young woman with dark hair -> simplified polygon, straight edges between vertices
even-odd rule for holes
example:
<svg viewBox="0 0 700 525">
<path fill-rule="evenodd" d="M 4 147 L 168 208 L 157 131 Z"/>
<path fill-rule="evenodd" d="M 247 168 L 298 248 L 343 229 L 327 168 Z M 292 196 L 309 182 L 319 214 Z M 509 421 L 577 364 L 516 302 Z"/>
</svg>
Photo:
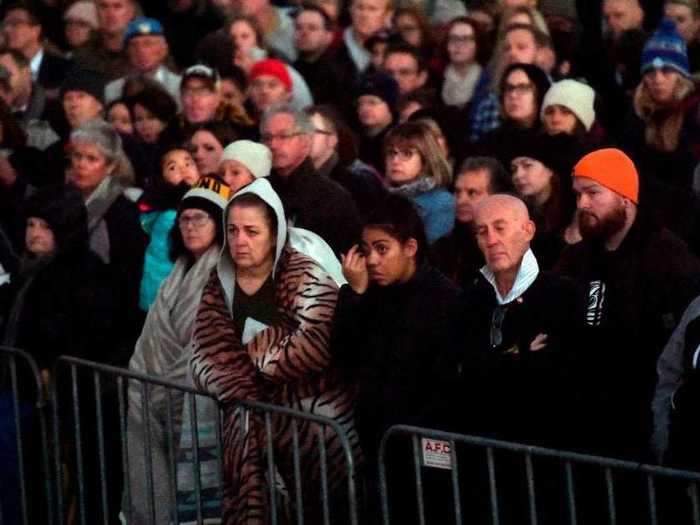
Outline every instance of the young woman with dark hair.
<svg viewBox="0 0 700 525">
<path fill-rule="evenodd" d="M 435 428 L 443 421 L 438 406 L 457 373 L 457 359 L 462 349 L 459 340 L 462 310 L 459 289 L 427 262 L 427 244 L 422 221 L 411 200 L 391 194 L 365 222 L 361 243 L 355 246 L 342 258 L 344 274 L 349 282 L 341 288 L 336 310 L 331 348 L 339 368 L 357 388 L 356 418 L 360 440 L 367 461 L 366 480 L 370 486 L 376 483 L 377 450 L 384 431 L 397 423 Z M 410 478 L 411 465 L 399 460 L 389 466 L 399 489 L 393 491 L 392 497 L 407 494 L 405 484 Z M 415 515 L 415 510 L 402 503 L 399 513 L 392 516 L 397 523 L 410 523 L 411 519 L 398 519 L 399 514 L 405 518 Z"/>
</svg>

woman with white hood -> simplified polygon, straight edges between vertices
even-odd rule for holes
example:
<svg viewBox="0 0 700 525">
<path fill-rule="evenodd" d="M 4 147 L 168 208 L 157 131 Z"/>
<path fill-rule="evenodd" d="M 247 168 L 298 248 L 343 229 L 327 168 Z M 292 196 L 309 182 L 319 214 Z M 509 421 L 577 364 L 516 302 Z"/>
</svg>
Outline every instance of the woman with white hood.
<svg viewBox="0 0 700 525">
<path fill-rule="evenodd" d="M 269 176 L 272 164 L 272 154 L 268 147 L 263 144 L 247 140 L 238 140 L 228 145 L 223 151 L 219 164 L 218 175 L 228 186 L 233 194 L 257 179 Z M 347 282 L 343 275 L 341 265 L 330 246 L 317 234 L 306 229 L 295 227 L 288 227 L 287 231 L 288 241 L 292 247 L 310 257 L 320 264 L 334 279 L 339 287 Z"/>
<path fill-rule="evenodd" d="M 293 248 L 289 243 L 287 225 L 282 203 L 266 179 L 259 178 L 238 192 L 229 203 L 224 215 L 226 233 L 221 257 L 204 290 L 195 323 L 191 369 L 196 387 L 217 397 L 224 407 L 238 400 L 260 401 L 288 407 L 336 419 L 350 435 L 353 445 L 357 446 L 351 409 L 353 398 L 352 390 L 338 380 L 336 371 L 330 368 L 329 339 L 339 286 L 319 263 Z M 223 523 L 268 523 L 271 510 L 267 505 L 266 458 L 267 443 L 264 420 L 253 414 L 244 420 L 239 411 L 225 410 L 224 423 L 224 486 Z M 298 434 L 304 493 L 316 493 L 321 473 L 317 439 L 319 429 L 312 423 L 298 421 Z M 292 468 L 293 442 L 287 418 L 272 417 L 274 456 L 278 472 L 290 491 L 290 501 L 295 501 L 296 493 Z M 338 436 L 325 434 L 330 488 L 339 486 L 346 470 Z M 319 502 L 307 497 L 304 501 L 306 519 L 318 511 Z"/>
</svg>

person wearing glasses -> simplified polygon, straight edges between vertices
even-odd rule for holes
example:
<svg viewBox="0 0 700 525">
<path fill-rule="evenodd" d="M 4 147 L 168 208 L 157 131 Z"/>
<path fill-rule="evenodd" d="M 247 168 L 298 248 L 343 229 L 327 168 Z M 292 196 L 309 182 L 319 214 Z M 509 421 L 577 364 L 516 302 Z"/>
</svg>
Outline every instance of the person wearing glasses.
<svg viewBox="0 0 700 525">
<path fill-rule="evenodd" d="M 172 262 L 172 269 L 158 290 L 129 364 L 130 370 L 186 385 L 190 384 L 188 379 L 189 359 L 193 356 L 190 344 L 196 314 L 204 287 L 218 259 L 224 240 L 223 211 L 232 192 L 227 186 L 212 178 L 202 178 L 195 187 L 186 192 L 176 205 L 174 225 L 169 234 L 170 245 L 166 252 Z M 168 523 L 171 509 L 157 502 L 168 501 L 170 482 L 175 474 L 169 470 L 170 461 L 175 461 L 168 454 L 168 439 L 172 439 L 172 444 L 177 450 L 183 419 L 184 393 L 170 390 L 170 398 L 175 436 L 168 436 L 166 389 L 154 386 L 150 390 L 147 414 L 140 384 L 132 383 L 128 391 L 128 453 L 131 460 L 129 476 L 131 509 L 124 508 L 124 513 L 132 522 L 148 521 L 147 467 L 144 460 L 147 441 L 146 430 L 150 431 L 150 438 L 156 523 Z M 186 151 L 174 149 L 163 158 L 163 168 L 168 180 L 172 180 L 171 169 L 179 172 L 175 165 L 183 155 L 190 156 Z M 209 501 L 211 487 L 205 485 L 202 489 L 203 498 Z M 185 484 L 181 482 L 178 490 L 185 490 Z M 208 470 L 209 463 L 204 461 L 203 468 Z M 193 167 L 193 161 L 189 159 L 188 166 Z M 190 431 L 188 425 L 181 432 Z"/>
<path fill-rule="evenodd" d="M 419 120 L 404 123 L 390 131 L 384 142 L 385 173 L 387 189 L 391 193 L 407 197 L 414 203 L 425 226 L 427 240 L 430 245 L 451 232 L 455 221 L 455 207 L 454 198 L 447 188 L 451 182 L 452 175 L 450 167 L 444 154 L 428 125 Z"/>
<path fill-rule="evenodd" d="M 350 194 L 341 186 L 327 177 L 320 175 L 314 168 L 310 155 L 314 126 L 307 115 L 287 104 L 271 106 L 263 115 L 260 128 L 262 141 L 270 150 L 272 155 L 272 173 L 269 180 L 284 205 L 287 218 L 293 226 L 307 229 L 317 234 L 326 241 L 337 255 L 346 251 L 358 240 L 360 231 L 359 214 Z"/>
<path fill-rule="evenodd" d="M 460 17 L 451 21 L 446 28 L 447 36 L 445 50 L 448 62 L 445 68 L 440 91 L 440 101 L 446 106 L 461 113 L 470 142 L 476 142 L 485 134 L 499 127 L 501 118 L 498 97 L 490 88 L 491 77 L 478 61 L 480 57 L 481 37 L 478 22 L 468 17 Z"/>
<path fill-rule="evenodd" d="M 543 99 L 550 86 L 550 82 L 545 72 L 537 66 L 531 64 L 517 63 L 507 67 L 503 75 L 500 85 L 500 97 L 502 120 L 501 126 L 485 136 L 475 147 L 479 154 L 496 157 L 506 165 L 510 162 L 507 152 L 509 145 L 523 135 L 539 133 L 542 127 L 540 116 Z"/>
<path fill-rule="evenodd" d="M 334 107 L 326 105 L 309 106 L 305 111 L 314 125 L 314 132 L 311 149 L 310 157 L 317 171 L 343 186 L 352 196 L 363 220 L 376 207 L 385 193 L 381 177 L 375 170 L 358 159 L 357 139 L 340 114 Z"/>
<path fill-rule="evenodd" d="M 387 49 L 382 67 L 383 71 L 395 79 L 399 87 L 399 94 L 404 95 L 414 92 L 426 86 L 429 79 L 429 74 L 426 61 L 419 50 L 411 45 L 403 44 L 394 44 Z"/>
</svg>

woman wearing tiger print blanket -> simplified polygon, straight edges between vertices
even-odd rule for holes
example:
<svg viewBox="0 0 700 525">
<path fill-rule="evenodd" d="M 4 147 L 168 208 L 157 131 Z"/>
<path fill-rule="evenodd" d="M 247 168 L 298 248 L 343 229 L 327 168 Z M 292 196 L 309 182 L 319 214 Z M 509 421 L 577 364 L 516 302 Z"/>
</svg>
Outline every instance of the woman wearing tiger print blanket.
<svg viewBox="0 0 700 525">
<path fill-rule="evenodd" d="M 348 431 L 353 444 L 357 447 L 352 411 L 352 391 L 339 381 L 335 372 L 330 370 L 329 337 L 338 291 L 336 283 L 316 262 L 290 247 L 287 241 L 286 221 L 281 201 L 266 180 L 260 178 L 237 193 L 225 212 L 226 239 L 220 260 L 205 288 L 195 324 L 191 365 L 195 384 L 198 388 L 216 395 L 224 407 L 224 458 L 225 478 L 223 520 L 226 524 L 260 524 L 269 522 L 265 422 L 253 414 L 243 418 L 232 406 L 237 399 L 267 402 L 334 418 Z M 312 515 L 318 502 L 320 475 L 317 425 L 302 422 L 298 424 L 305 513 Z M 272 416 L 275 467 L 290 491 L 290 500 L 294 501 L 292 434 L 288 417 Z M 325 431 L 330 486 L 341 484 L 346 467 L 337 436 Z"/>
</svg>

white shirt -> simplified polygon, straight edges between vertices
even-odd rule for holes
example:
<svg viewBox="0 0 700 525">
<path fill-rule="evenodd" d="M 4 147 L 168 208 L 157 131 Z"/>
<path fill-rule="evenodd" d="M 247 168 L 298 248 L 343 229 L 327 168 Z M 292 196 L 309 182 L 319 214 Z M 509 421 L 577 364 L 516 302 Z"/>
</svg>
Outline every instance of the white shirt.
<svg viewBox="0 0 700 525">
<path fill-rule="evenodd" d="M 42 61 L 44 56 L 44 51 L 42 47 L 39 50 L 30 61 L 30 65 L 29 63 L 33 82 L 37 80 Z"/>
<path fill-rule="evenodd" d="M 531 285 L 539 274 L 539 266 L 535 257 L 530 248 L 524 255 L 514 282 L 512 287 L 506 296 L 502 297 L 498 289 L 493 271 L 486 266 L 481 268 L 481 273 L 492 286 L 496 293 L 496 297 L 499 305 L 503 305 L 512 302 L 522 295 Z"/>
</svg>

